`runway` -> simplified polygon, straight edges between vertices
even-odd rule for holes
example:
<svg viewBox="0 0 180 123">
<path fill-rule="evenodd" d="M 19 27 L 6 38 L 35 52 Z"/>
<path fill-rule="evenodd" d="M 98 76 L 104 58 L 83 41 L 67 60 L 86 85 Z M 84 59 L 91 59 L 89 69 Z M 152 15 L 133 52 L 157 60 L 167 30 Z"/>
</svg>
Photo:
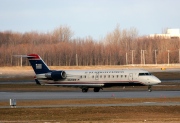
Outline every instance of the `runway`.
<svg viewBox="0 0 180 123">
<path fill-rule="evenodd" d="M 23 100 L 29 100 L 33 101 L 38 100 L 55 100 L 74 99 L 104 99 L 121 98 L 131 99 L 140 98 L 174 98 L 179 98 L 180 96 L 180 91 L 154 91 L 150 92 L 144 91 L 130 91 L 126 92 L 120 91 L 122 92 L 100 92 L 96 93 L 92 92 L 85 93 L 79 92 L 0 92 L 0 101 L 9 101 L 9 99 L 15 99 L 18 101 L 16 102 Z M 22 106 L 17 106 L 17 108 L 33 108 L 52 107 L 90 107 L 94 106 L 97 107 L 116 106 L 180 106 L 180 102 L 172 102 L 169 100 L 165 101 L 167 102 L 151 102 L 147 101 L 135 103 L 132 102 L 132 103 L 106 104 L 73 104 L 53 105 L 37 105 L 30 106 L 32 105 Z M 9 108 L 9 106 L 0 106 L 0 108 Z"/>
<path fill-rule="evenodd" d="M 165 98 L 180 97 L 180 91 L 154 91 L 150 92 L 146 91 L 133 91 L 109 92 L 100 92 L 96 93 L 94 92 L 90 92 L 86 93 L 78 92 L 74 91 L 76 92 L 0 92 L 0 101 L 8 100 L 10 99 L 27 100 L 45 100 L 62 99 L 93 99 L 106 98 L 104 99 L 113 98 L 111 97 L 116 98 L 163 98 L 161 97 Z"/>
</svg>

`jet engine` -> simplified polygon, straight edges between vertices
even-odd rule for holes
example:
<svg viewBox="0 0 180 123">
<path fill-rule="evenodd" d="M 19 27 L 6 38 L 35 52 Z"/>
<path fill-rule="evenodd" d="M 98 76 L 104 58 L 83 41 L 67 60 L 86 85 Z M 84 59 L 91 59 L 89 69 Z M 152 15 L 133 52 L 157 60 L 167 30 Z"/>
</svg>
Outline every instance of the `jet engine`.
<svg viewBox="0 0 180 123">
<path fill-rule="evenodd" d="M 66 72 L 64 71 L 54 71 L 50 73 L 46 73 L 45 76 L 49 79 L 53 79 L 54 81 L 61 80 L 66 78 Z"/>
</svg>

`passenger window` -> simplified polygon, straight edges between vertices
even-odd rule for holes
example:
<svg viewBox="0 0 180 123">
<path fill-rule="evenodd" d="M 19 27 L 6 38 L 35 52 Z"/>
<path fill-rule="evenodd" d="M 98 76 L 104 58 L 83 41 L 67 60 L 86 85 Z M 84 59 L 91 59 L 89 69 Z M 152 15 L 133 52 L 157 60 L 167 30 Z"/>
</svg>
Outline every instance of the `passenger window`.
<svg viewBox="0 0 180 123">
<path fill-rule="evenodd" d="M 128 75 L 125 75 L 125 79 L 127 76 Z"/>
<path fill-rule="evenodd" d="M 117 79 L 119 77 L 117 74 Z"/>
<path fill-rule="evenodd" d="M 106 78 L 106 75 L 104 75 L 104 78 Z"/>
<path fill-rule="evenodd" d="M 94 78 L 94 75 L 91 77 Z"/>
<path fill-rule="evenodd" d="M 110 78 L 110 75 L 108 75 L 108 78 Z"/>
</svg>

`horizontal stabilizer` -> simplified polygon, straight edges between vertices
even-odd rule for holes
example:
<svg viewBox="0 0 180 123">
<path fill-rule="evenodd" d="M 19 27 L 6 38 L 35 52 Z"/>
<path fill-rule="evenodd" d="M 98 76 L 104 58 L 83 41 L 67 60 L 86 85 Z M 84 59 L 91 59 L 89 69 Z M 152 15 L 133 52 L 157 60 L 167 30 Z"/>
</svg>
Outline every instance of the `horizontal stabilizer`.
<svg viewBox="0 0 180 123">
<path fill-rule="evenodd" d="M 34 57 L 34 56 L 22 55 L 12 55 L 15 57 L 22 57 L 26 58 L 30 57 Z"/>
<path fill-rule="evenodd" d="M 31 58 L 40 58 L 39 55 L 35 54 L 31 54 L 27 55 L 12 55 L 16 57 Z"/>
</svg>

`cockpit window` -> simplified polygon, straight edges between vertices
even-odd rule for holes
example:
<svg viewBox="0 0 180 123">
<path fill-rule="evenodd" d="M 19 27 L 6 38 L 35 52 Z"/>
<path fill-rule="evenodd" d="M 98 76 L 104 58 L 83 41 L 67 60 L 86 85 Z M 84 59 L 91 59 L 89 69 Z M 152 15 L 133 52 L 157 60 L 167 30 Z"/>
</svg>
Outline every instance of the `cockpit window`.
<svg viewBox="0 0 180 123">
<path fill-rule="evenodd" d="M 151 75 L 151 73 L 144 73 L 147 75 Z"/>
<path fill-rule="evenodd" d="M 144 76 L 151 75 L 151 73 L 139 73 L 139 76 Z"/>
<path fill-rule="evenodd" d="M 141 76 L 145 75 L 145 73 L 139 73 L 139 76 Z"/>
</svg>

